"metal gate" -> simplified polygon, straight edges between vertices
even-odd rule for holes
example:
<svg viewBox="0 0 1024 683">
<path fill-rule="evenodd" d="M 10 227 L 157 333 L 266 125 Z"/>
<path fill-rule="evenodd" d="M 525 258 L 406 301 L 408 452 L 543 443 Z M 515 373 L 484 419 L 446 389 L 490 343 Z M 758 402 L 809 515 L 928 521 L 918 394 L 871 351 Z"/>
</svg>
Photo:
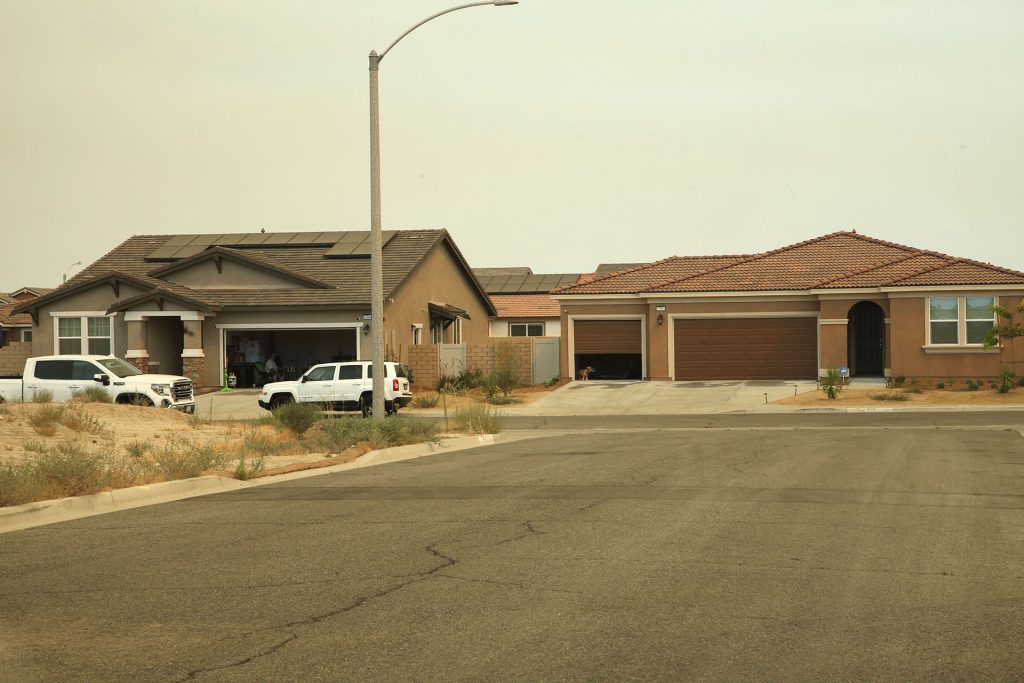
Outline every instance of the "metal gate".
<svg viewBox="0 0 1024 683">
<path fill-rule="evenodd" d="M 532 384 L 543 384 L 560 375 L 560 339 L 544 339 L 538 338 L 533 340 Z"/>
</svg>

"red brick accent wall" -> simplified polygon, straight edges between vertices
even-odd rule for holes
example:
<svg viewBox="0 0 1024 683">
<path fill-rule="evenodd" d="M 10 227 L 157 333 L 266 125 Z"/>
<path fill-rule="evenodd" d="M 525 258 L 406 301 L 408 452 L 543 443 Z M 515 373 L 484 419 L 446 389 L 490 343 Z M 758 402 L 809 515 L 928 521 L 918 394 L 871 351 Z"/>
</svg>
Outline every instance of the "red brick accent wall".
<svg viewBox="0 0 1024 683">
<path fill-rule="evenodd" d="M 148 357 L 141 357 L 139 358 L 127 359 L 127 363 L 128 362 L 135 367 L 145 374 L 149 373 L 148 364 Z"/>
<path fill-rule="evenodd" d="M 0 377 L 18 377 L 22 376 L 26 360 L 31 356 L 32 342 L 27 342 L 15 341 L 8 344 L 0 349 Z"/>
</svg>

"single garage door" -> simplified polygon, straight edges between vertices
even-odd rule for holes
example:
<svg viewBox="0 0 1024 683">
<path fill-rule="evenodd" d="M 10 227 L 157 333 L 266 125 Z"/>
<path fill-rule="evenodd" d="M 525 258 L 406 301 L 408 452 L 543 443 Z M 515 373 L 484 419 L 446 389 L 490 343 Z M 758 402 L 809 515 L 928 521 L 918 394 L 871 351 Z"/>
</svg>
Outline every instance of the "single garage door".
<svg viewBox="0 0 1024 683">
<path fill-rule="evenodd" d="M 817 375 L 817 319 L 812 317 L 800 318 L 695 319 L 679 319 L 675 321 L 675 372 L 677 380 L 737 379 L 814 379 Z"/>
<path fill-rule="evenodd" d="M 579 370 L 585 367 L 593 368 L 591 379 L 642 379 L 642 337 L 640 320 L 587 320 L 574 322 L 574 347 L 576 376 L 579 377 Z"/>
</svg>

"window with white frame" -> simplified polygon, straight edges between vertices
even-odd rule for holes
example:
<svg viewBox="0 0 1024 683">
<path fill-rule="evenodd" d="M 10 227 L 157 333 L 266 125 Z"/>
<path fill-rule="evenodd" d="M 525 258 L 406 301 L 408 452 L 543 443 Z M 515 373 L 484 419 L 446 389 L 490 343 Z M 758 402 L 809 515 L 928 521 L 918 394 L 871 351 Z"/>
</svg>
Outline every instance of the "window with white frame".
<svg viewBox="0 0 1024 683">
<path fill-rule="evenodd" d="M 57 354 L 82 354 L 111 355 L 113 351 L 111 318 L 103 316 L 56 317 Z"/>
<path fill-rule="evenodd" d="M 933 297 L 928 300 L 929 322 L 929 345 L 981 345 L 987 334 L 995 324 L 995 316 L 991 308 L 995 302 L 993 297 Z"/>
<path fill-rule="evenodd" d="M 21 342 L 31 342 L 33 333 L 31 329 L 23 328 L 21 331 Z"/>
<path fill-rule="evenodd" d="M 453 331 L 452 338 L 454 344 L 462 344 L 462 318 L 455 318 L 452 324 Z"/>
<path fill-rule="evenodd" d="M 525 337 L 544 336 L 544 323 L 509 323 L 509 337 Z"/>
<path fill-rule="evenodd" d="M 413 345 L 417 346 L 422 344 L 423 327 L 422 324 L 413 324 L 412 329 Z"/>
</svg>

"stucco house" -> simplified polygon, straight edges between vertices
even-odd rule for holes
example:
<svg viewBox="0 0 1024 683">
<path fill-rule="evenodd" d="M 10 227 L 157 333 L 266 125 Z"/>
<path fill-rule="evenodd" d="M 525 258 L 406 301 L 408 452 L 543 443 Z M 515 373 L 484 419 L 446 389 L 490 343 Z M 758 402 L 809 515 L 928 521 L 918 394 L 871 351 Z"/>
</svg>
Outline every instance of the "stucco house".
<svg viewBox="0 0 1024 683">
<path fill-rule="evenodd" d="M 29 315 L 22 313 L 14 314 L 14 309 L 27 302 L 54 291 L 52 288 L 28 287 L 23 287 L 11 293 L 0 293 L 0 348 L 16 342 L 32 342 L 32 321 Z"/>
<path fill-rule="evenodd" d="M 851 376 L 899 376 L 929 378 L 982 378 L 995 376 L 1012 357 L 1008 344 L 985 350 L 981 342 L 994 321 L 991 305 L 1014 306 L 1024 295 L 1024 273 L 843 231 L 758 254 L 671 257 L 557 289 L 551 296 L 561 304 L 562 377 L 577 377 L 581 367 L 594 367 L 593 377 L 663 380 L 750 379 L 813 379 L 831 368 L 847 368 Z M 1024 359 L 1024 339 L 1017 339 L 1014 354 Z"/>
<path fill-rule="evenodd" d="M 144 369 L 188 376 L 200 386 L 218 386 L 227 373 L 234 374 L 240 386 L 261 384 L 265 358 L 276 355 L 286 377 L 294 377 L 318 361 L 370 359 L 369 232 L 313 232 L 182 235 L 145 235 L 131 237 L 54 291 L 13 309 L 32 318 L 32 353 L 114 353 Z M 411 345 L 486 341 L 494 309 L 447 230 L 384 231 L 385 340 L 389 357 L 404 361 Z"/>
<path fill-rule="evenodd" d="M 496 315 L 490 322 L 490 337 L 560 337 L 560 309 L 558 304 L 550 295 L 551 291 L 560 287 L 577 283 L 583 275 L 578 273 L 572 274 L 535 274 L 530 267 L 509 267 L 505 268 L 474 268 L 474 273 L 495 306 Z"/>
</svg>

